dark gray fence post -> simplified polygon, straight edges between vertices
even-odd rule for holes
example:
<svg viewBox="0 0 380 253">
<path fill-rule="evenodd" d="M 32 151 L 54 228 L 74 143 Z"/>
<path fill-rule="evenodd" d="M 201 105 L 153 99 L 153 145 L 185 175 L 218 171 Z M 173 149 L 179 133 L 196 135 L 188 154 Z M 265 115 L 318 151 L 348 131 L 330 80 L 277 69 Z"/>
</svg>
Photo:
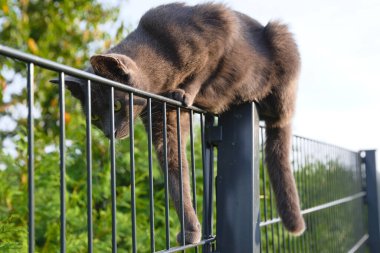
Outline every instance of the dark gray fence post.
<svg viewBox="0 0 380 253">
<path fill-rule="evenodd" d="M 380 200 L 380 177 L 379 173 L 376 169 L 376 150 L 364 150 L 365 155 L 364 160 L 366 171 L 366 178 L 368 213 L 368 229 L 369 237 L 368 242 L 371 252 L 380 252 L 380 210 L 379 206 Z"/>
<path fill-rule="evenodd" d="M 248 253 L 260 251 L 259 208 L 260 203 L 259 198 L 259 133 L 259 120 L 254 103 L 240 105 L 232 108 L 227 112 L 221 115 L 219 119 L 219 124 L 222 129 L 222 140 L 218 145 L 218 164 L 216 193 L 217 207 L 217 241 L 216 245 L 218 253 Z"/>
</svg>

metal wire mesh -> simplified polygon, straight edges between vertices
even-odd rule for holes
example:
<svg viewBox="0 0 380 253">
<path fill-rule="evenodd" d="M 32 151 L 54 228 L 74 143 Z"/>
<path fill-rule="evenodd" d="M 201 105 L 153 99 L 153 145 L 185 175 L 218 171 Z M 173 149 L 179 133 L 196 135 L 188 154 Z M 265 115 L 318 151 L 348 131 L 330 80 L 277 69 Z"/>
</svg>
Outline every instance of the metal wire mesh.
<svg viewBox="0 0 380 253">
<path fill-rule="evenodd" d="M 362 187 L 362 177 L 360 167 L 360 158 L 357 152 L 353 152 L 349 150 L 298 136 L 293 136 L 291 163 L 300 198 L 302 212 L 304 216 L 307 228 L 306 232 L 301 237 L 294 237 L 287 232 L 282 225 L 275 206 L 274 196 L 270 187 L 267 173 L 264 162 L 265 156 L 263 152 L 265 143 L 265 128 L 261 127 L 260 132 L 261 142 L 260 188 L 261 192 L 260 201 L 261 220 L 260 224 L 261 232 L 261 252 L 347 252 L 363 239 L 368 237 L 365 222 L 366 217 L 364 207 L 364 199 L 365 193 Z"/>
</svg>

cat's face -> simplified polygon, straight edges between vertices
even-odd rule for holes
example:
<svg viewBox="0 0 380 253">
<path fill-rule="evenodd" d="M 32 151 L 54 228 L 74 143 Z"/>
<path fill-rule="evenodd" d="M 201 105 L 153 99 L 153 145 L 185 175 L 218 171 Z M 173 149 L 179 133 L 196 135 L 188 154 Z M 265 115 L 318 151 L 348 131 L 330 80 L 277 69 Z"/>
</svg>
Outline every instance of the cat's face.
<svg viewBox="0 0 380 253">
<path fill-rule="evenodd" d="M 114 113 L 115 130 L 114 134 L 115 138 L 120 139 L 125 138 L 129 136 L 130 108 L 130 95 L 125 92 L 117 90 L 114 91 L 114 104 L 110 106 L 110 88 L 104 88 L 96 89 L 96 88 L 92 90 L 92 112 L 91 114 L 92 124 L 99 128 L 109 139 L 111 135 L 111 107 Z M 133 119 L 135 120 L 144 108 L 146 104 L 146 99 L 134 96 L 133 99 Z"/>
<path fill-rule="evenodd" d="M 114 104 L 110 106 L 110 87 L 92 81 L 91 86 L 91 122 L 104 133 L 106 137 L 110 138 L 111 134 L 111 106 L 114 112 L 115 131 L 114 134 L 115 138 L 120 139 L 125 138 L 129 136 L 130 101 L 130 97 L 129 93 L 114 89 Z M 129 85 L 132 80 L 131 75 L 128 73 L 132 71 L 134 66 L 130 67 L 129 58 L 115 58 L 113 55 L 109 56 L 98 55 L 91 58 L 91 65 L 93 66 L 86 69 L 87 72 L 94 73 L 109 79 Z M 80 100 L 84 113 L 86 110 L 86 90 L 87 86 L 85 80 L 67 76 L 65 79 L 66 88 L 70 90 L 73 96 Z M 135 119 L 142 111 L 145 107 L 147 102 L 146 99 L 134 96 L 133 101 L 133 119 Z M 52 80 L 53 83 L 58 83 L 58 80 Z"/>
</svg>

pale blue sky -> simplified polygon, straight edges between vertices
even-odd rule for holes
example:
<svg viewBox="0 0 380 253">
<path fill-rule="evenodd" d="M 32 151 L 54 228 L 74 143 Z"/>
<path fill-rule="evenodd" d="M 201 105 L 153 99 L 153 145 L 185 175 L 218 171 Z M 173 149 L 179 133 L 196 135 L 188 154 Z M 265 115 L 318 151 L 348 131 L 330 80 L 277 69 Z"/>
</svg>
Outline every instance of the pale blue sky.
<svg viewBox="0 0 380 253">
<path fill-rule="evenodd" d="M 380 149 L 380 32 L 380 0 L 372 0 L 357 1 L 351 0 L 325 0 L 313 1 L 291 0 L 286 1 L 276 0 L 256 1 L 233 0 L 235 1 L 213 1 L 224 3 L 234 9 L 243 12 L 265 24 L 269 21 L 278 19 L 288 24 L 298 43 L 302 59 L 302 70 L 300 80 L 296 115 L 294 122 L 294 133 L 352 149 L 352 150 L 369 149 Z M 120 20 L 132 28 L 136 26 L 140 18 L 147 10 L 158 5 L 173 2 L 165 0 L 101 0 L 105 4 L 120 5 Z M 193 4 L 205 2 L 197 0 L 182 1 Z M 378 166 L 380 170 L 380 155 L 377 155 Z M 108 29 L 113 36 L 112 25 Z"/>
<path fill-rule="evenodd" d="M 287 1 L 275 0 L 255 1 L 234 0 L 236 1 L 214 1 L 224 3 L 232 8 L 245 13 L 264 24 L 271 20 L 279 19 L 288 24 L 296 39 L 300 49 L 302 60 L 302 72 L 300 80 L 296 117 L 294 123 L 294 133 L 357 150 L 362 149 L 380 149 L 380 68 L 380 1 L 376 0 L 354 1 L 330 1 L 326 0 L 312 1 L 291 0 Z M 149 9 L 155 6 L 173 1 L 157 0 L 140 1 L 136 0 L 130 0 L 121 5 L 121 19 L 133 27 L 137 25 L 139 18 Z M 190 0 L 185 2 L 191 4 L 201 3 L 205 1 Z"/>
</svg>

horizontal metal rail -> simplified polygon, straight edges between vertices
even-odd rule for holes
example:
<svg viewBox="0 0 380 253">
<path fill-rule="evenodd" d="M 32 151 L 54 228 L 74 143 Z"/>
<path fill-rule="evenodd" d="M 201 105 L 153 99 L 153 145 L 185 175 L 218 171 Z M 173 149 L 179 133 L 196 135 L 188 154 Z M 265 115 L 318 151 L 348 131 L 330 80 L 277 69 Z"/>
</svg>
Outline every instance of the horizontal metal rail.
<svg viewBox="0 0 380 253">
<path fill-rule="evenodd" d="M 323 144 L 323 145 L 342 150 L 355 154 L 357 154 L 357 151 L 356 151 L 336 145 L 331 143 L 318 140 L 317 140 L 310 138 L 305 137 L 300 135 L 294 134 L 293 133 L 293 137 L 308 141 L 313 142 L 315 142 L 319 144 Z M 264 121 L 260 121 L 259 126 L 261 129 L 265 129 L 266 127 L 265 123 Z"/>
<path fill-rule="evenodd" d="M 353 154 L 357 154 L 357 151 L 352 150 L 347 148 L 342 147 L 338 145 L 337 145 L 322 141 L 309 138 L 304 137 L 296 134 L 293 134 L 294 137 L 304 140 L 319 143 L 317 144 L 321 144 L 325 146 L 330 146 L 328 147 L 334 148 L 345 151 L 349 152 Z"/>
<path fill-rule="evenodd" d="M 157 253 L 172 253 L 185 250 L 188 249 L 193 248 L 207 244 L 214 242 L 217 239 L 214 237 L 206 239 L 205 239 L 199 242 L 194 244 L 190 244 L 182 246 L 174 247 L 169 249 L 156 252 Z"/>
<path fill-rule="evenodd" d="M 101 83 L 105 85 L 109 86 L 128 92 L 132 92 L 136 95 L 147 98 L 150 98 L 158 100 L 162 102 L 166 102 L 171 105 L 193 110 L 194 112 L 203 113 L 208 113 L 208 112 L 200 108 L 193 106 L 185 107 L 181 102 L 159 95 L 140 90 L 130 86 L 101 77 L 100 76 L 76 69 L 72 67 L 61 64 L 17 50 L 0 44 L 0 54 L 11 58 L 20 60 L 27 63 L 32 63 L 41 67 L 55 71 L 59 72 L 63 72 L 67 74 L 75 77 L 89 80 Z"/>
<path fill-rule="evenodd" d="M 302 214 L 307 214 L 311 213 L 325 209 L 338 205 L 355 200 L 356 199 L 366 196 L 366 192 L 364 191 L 363 191 L 356 194 L 343 198 L 333 201 L 320 205 L 306 209 L 301 211 Z M 260 227 L 262 227 L 270 225 L 281 222 L 281 219 L 279 218 L 275 218 L 262 222 L 260 222 Z"/>
<path fill-rule="evenodd" d="M 347 253 L 354 253 L 368 240 L 369 236 L 368 234 L 365 234 Z"/>
</svg>

